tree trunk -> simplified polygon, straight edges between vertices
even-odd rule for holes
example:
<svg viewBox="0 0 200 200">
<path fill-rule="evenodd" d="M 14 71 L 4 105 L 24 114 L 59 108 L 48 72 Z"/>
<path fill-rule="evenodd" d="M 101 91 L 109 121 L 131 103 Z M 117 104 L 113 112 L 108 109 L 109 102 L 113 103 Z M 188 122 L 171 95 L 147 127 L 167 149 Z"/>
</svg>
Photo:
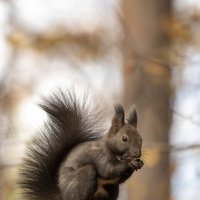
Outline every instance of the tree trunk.
<svg viewBox="0 0 200 200">
<path fill-rule="evenodd" d="M 167 53 L 169 45 L 169 39 L 165 30 L 165 22 L 170 19 L 171 4 L 170 0 L 153 0 L 149 1 L 141 0 L 122 0 L 122 21 L 125 32 L 123 47 L 124 57 L 124 103 L 127 108 L 136 103 L 139 117 L 139 123 L 138 127 L 143 138 L 143 146 L 158 144 L 168 144 L 169 136 L 169 131 L 171 119 L 171 114 L 169 110 L 170 92 L 170 70 L 168 57 Z M 148 160 L 147 165 L 141 170 L 135 173 L 127 184 L 129 199 L 132 200 L 169 200 L 169 155 L 160 153 L 158 150 L 143 156 Z"/>
</svg>

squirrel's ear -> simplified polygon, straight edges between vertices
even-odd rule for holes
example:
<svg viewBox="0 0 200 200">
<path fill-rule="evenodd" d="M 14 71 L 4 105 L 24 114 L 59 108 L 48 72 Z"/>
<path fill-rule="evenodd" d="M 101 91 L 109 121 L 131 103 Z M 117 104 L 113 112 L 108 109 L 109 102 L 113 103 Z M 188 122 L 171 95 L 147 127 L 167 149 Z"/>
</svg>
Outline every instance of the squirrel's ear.
<svg viewBox="0 0 200 200">
<path fill-rule="evenodd" d="M 115 110 L 115 114 L 112 120 L 112 125 L 108 134 L 110 136 L 108 137 L 114 136 L 117 132 L 117 131 L 123 127 L 125 123 L 124 118 L 124 109 L 122 105 L 121 104 L 117 104 L 114 106 Z"/>
<path fill-rule="evenodd" d="M 136 127 L 137 127 L 137 113 L 135 105 L 134 105 L 129 115 L 128 120 L 128 124 L 130 124 Z"/>
</svg>

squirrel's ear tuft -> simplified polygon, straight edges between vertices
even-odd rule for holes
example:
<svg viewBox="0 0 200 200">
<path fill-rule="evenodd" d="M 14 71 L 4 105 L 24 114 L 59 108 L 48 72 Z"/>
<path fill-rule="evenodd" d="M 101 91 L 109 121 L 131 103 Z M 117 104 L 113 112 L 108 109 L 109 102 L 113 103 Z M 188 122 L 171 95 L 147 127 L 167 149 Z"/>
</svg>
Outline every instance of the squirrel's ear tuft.
<svg viewBox="0 0 200 200">
<path fill-rule="evenodd" d="M 124 110 L 123 106 L 121 104 L 117 104 L 114 106 L 115 110 L 115 115 L 113 119 L 113 122 L 116 124 L 114 124 L 118 130 L 117 131 L 124 126 L 125 123 L 124 118 L 125 117 Z"/>
<path fill-rule="evenodd" d="M 137 127 L 137 113 L 135 105 L 134 105 L 129 115 L 128 120 L 128 124 L 130 124 L 136 127 Z"/>
<path fill-rule="evenodd" d="M 120 104 L 116 104 L 114 105 L 115 113 L 115 117 L 119 117 L 123 118 L 124 121 L 124 109 L 122 105 Z"/>
<path fill-rule="evenodd" d="M 112 120 L 112 125 L 108 134 L 110 136 L 114 136 L 117 132 L 118 131 L 123 127 L 125 123 L 124 118 L 124 109 L 122 105 L 121 104 L 117 104 L 114 106 L 115 112 L 115 114 Z"/>
</svg>

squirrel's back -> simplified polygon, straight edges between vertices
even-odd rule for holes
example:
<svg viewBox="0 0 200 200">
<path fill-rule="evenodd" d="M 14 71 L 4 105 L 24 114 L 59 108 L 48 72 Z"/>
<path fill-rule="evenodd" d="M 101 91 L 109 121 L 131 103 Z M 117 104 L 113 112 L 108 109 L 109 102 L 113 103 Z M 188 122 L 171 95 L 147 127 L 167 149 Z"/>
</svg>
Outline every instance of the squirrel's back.
<svg viewBox="0 0 200 200">
<path fill-rule="evenodd" d="M 29 200 L 45 200 L 43 199 L 56 200 L 61 199 L 57 185 L 58 181 L 58 173 L 59 167 L 67 153 L 77 145 L 84 142 L 97 140 L 102 137 L 102 131 L 99 125 L 99 114 L 94 112 L 94 106 L 93 108 L 88 104 L 87 97 L 83 97 L 82 101 L 78 101 L 74 91 L 72 92 L 68 91 L 64 92 L 60 90 L 48 98 L 44 98 L 43 104 L 40 105 L 43 110 L 48 114 L 48 120 L 44 125 L 43 129 L 36 135 L 31 143 L 27 146 L 25 158 L 20 169 L 20 179 L 19 183 L 22 190 L 23 198 Z"/>
</svg>

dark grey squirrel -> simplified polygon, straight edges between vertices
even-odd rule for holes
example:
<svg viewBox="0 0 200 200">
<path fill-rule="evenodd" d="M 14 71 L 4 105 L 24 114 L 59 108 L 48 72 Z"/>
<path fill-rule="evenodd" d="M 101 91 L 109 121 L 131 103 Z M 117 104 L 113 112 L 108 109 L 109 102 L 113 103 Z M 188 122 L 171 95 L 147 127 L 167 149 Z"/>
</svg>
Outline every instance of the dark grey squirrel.
<svg viewBox="0 0 200 200">
<path fill-rule="evenodd" d="M 48 119 L 43 128 L 33 139 L 31 143 L 27 145 L 26 154 L 20 169 L 20 176 L 19 185 L 22 191 L 23 198 L 29 200 L 116 200 L 119 192 L 119 184 L 127 180 L 132 174 L 136 170 L 140 169 L 143 165 L 143 161 L 140 159 L 141 155 L 142 139 L 137 129 L 137 114 L 134 106 L 125 124 L 125 116 L 123 107 L 120 103 L 114 106 L 115 112 L 110 129 L 104 135 L 99 120 L 99 115 L 95 108 L 87 104 L 87 98 L 83 98 L 81 103 L 74 92 L 60 90 L 47 98 L 43 98 L 43 102 L 40 106 L 48 115 Z"/>
</svg>

